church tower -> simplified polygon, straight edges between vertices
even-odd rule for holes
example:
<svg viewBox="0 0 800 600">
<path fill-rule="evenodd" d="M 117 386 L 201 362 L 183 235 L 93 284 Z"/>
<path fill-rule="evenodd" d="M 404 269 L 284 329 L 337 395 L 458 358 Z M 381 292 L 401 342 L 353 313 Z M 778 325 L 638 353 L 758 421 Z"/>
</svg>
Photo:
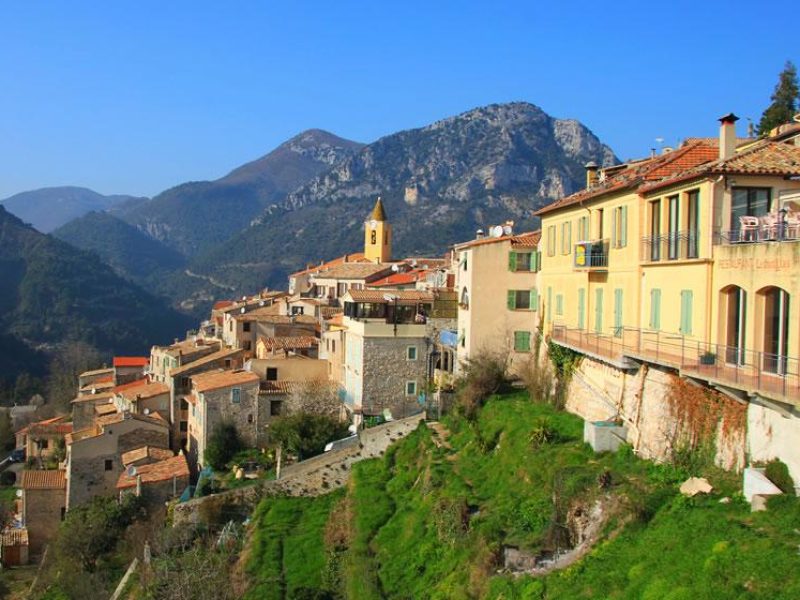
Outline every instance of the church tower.
<svg viewBox="0 0 800 600">
<path fill-rule="evenodd" d="M 388 221 L 381 198 L 379 197 L 368 219 L 365 223 L 365 236 L 364 253 L 367 260 L 378 263 L 387 262 L 391 260 L 391 226 Z"/>
</svg>

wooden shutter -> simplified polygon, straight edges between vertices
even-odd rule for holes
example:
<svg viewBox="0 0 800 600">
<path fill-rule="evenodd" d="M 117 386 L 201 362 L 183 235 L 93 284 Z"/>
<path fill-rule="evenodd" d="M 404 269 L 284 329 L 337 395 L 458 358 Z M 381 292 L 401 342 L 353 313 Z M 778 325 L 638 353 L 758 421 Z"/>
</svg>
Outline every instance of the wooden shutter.
<svg viewBox="0 0 800 600">
<path fill-rule="evenodd" d="M 613 210 L 611 222 L 612 220 L 611 227 L 611 247 L 616 249 L 617 245 L 617 220 L 619 208 Z"/>
<path fill-rule="evenodd" d="M 622 303 L 623 299 L 623 290 L 618 288 L 614 290 L 614 335 L 617 337 L 621 337 L 623 324 Z"/>
<path fill-rule="evenodd" d="M 513 290 L 509 290 L 507 293 L 507 308 L 510 310 L 514 310 L 516 307 L 516 292 Z"/>
<path fill-rule="evenodd" d="M 661 289 L 651 289 L 650 321 L 649 325 L 651 329 L 659 330 L 661 326 L 660 323 L 660 319 Z"/>
<path fill-rule="evenodd" d="M 512 251 L 513 252 L 509 252 L 509 260 L 508 265 L 509 271 L 513 271 L 512 272 L 516 271 L 517 265 L 517 253 Z"/>
<path fill-rule="evenodd" d="M 530 290 L 530 297 L 529 302 L 530 310 L 537 311 L 538 309 L 538 290 L 535 288 Z"/>
<path fill-rule="evenodd" d="M 581 287 L 578 291 L 578 329 L 585 329 L 585 289 Z"/>
<path fill-rule="evenodd" d="M 623 206 L 621 209 L 621 220 L 620 243 L 621 248 L 627 245 L 627 206 Z"/>
<path fill-rule="evenodd" d="M 681 290 L 681 323 L 680 332 L 684 335 L 692 335 L 692 316 L 693 294 L 692 290 Z"/>
<path fill-rule="evenodd" d="M 603 323 L 602 325 L 603 307 L 603 289 L 596 289 L 595 308 L 595 331 L 601 334 Z"/>
</svg>

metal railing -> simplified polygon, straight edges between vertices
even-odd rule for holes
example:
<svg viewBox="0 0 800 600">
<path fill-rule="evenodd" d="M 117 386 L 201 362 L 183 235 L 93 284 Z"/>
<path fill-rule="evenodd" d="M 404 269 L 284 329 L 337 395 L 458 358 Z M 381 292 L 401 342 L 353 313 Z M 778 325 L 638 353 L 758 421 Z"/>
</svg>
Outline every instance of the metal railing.
<svg viewBox="0 0 800 600">
<path fill-rule="evenodd" d="M 641 261 L 646 262 L 660 262 L 674 260 L 699 259 L 699 233 L 695 231 L 679 231 L 660 235 L 644 236 L 641 241 Z"/>
<path fill-rule="evenodd" d="M 587 270 L 596 269 L 606 269 L 608 266 L 608 244 L 606 240 L 600 240 L 592 242 L 584 242 L 574 245 L 573 250 L 573 265 L 575 269 Z"/>
<path fill-rule="evenodd" d="M 794 241 L 800 241 L 800 227 L 783 224 L 779 224 L 775 226 L 766 228 L 760 227 L 753 229 L 714 230 L 713 241 L 714 245 L 740 244 L 751 243 L 777 242 Z"/>
<path fill-rule="evenodd" d="M 761 351 L 718 344 L 710 344 L 681 335 L 652 330 L 626 327 L 608 334 L 554 325 L 552 332 L 552 339 L 588 353 L 619 363 L 631 358 L 662 364 L 679 370 L 682 374 L 753 393 L 794 403 L 800 402 L 800 359 Z"/>
</svg>

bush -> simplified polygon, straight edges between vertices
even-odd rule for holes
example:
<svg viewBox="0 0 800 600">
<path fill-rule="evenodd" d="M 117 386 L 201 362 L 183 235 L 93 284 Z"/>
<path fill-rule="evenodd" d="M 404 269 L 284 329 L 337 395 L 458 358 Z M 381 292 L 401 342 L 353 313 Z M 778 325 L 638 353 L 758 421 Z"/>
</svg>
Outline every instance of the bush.
<svg viewBox="0 0 800 600">
<path fill-rule="evenodd" d="M 228 422 L 223 422 L 216 426 L 212 434 L 209 439 L 208 445 L 204 453 L 204 459 L 214 470 L 223 470 L 234 457 L 238 453 L 243 450 L 244 446 L 234 425 Z"/>
<path fill-rule="evenodd" d="M 539 360 L 532 357 L 528 365 L 523 371 L 521 375 L 523 381 L 531 399 L 536 402 L 553 403 L 554 373 L 549 363 L 545 360 Z"/>
<path fill-rule="evenodd" d="M 327 443 L 345 437 L 349 434 L 347 423 L 341 422 L 334 418 L 319 414 L 299 413 L 292 415 L 278 418 L 273 421 L 270 427 L 270 434 L 271 440 L 302 460 L 322 453 Z"/>
<path fill-rule="evenodd" d="M 795 485 L 793 479 L 789 473 L 787 465 L 779 459 L 776 458 L 767 463 L 765 470 L 766 477 L 786 494 L 795 495 Z"/>
<path fill-rule="evenodd" d="M 463 374 L 457 383 L 457 402 L 459 410 L 467 419 L 474 420 L 482 406 L 491 395 L 499 392 L 507 381 L 508 356 L 499 352 L 481 352 L 466 360 Z"/>
</svg>

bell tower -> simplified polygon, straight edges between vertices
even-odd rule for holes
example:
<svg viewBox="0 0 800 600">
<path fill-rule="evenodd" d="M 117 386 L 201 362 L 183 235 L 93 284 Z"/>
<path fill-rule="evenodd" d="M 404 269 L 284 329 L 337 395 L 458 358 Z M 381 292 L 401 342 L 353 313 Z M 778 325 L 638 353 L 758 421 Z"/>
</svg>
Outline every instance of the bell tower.
<svg viewBox="0 0 800 600">
<path fill-rule="evenodd" d="M 372 262 L 381 263 L 390 261 L 392 253 L 391 250 L 391 226 L 388 222 L 381 198 L 379 197 L 369 217 L 365 223 L 365 235 L 364 252 L 366 259 Z"/>
</svg>

